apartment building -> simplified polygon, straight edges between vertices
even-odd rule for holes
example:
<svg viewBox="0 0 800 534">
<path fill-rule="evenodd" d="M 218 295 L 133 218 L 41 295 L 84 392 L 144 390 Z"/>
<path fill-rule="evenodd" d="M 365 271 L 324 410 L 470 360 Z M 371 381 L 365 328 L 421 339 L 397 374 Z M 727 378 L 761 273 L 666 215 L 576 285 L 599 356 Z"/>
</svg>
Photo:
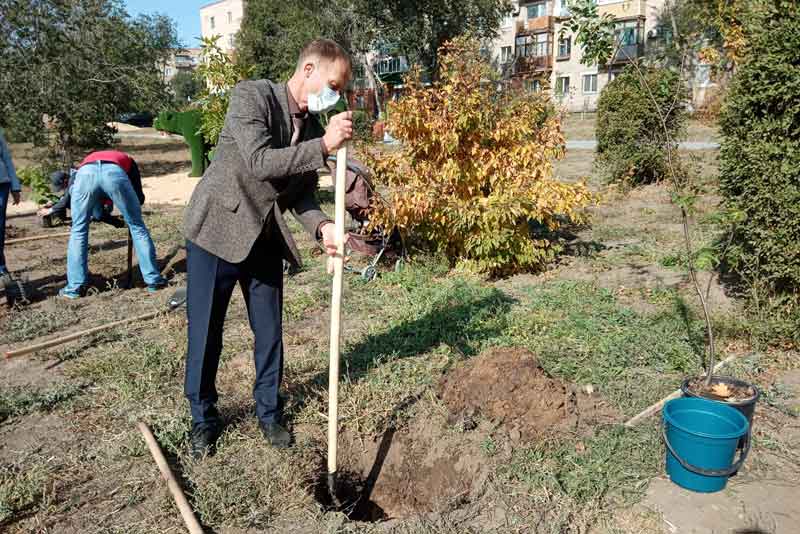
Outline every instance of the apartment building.
<svg viewBox="0 0 800 534">
<path fill-rule="evenodd" d="M 569 111 L 596 111 L 598 97 L 604 86 L 632 60 L 643 56 L 648 39 L 654 39 L 658 37 L 659 14 L 663 6 L 663 0 L 596 0 L 599 13 L 613 15 L 616 22 L 616 29 L 621 45 L 608 65 L 602 67 L 581 64 L 582 54 L 570 32 L 561 33 L 570 15 L 565 0 L 520 0 L 514 4 L 514 11 L 501 23 L 500 34 L 493 44 L 492 51 L 500 71 L 505 78 L 533 90 L 549 89 L 556 100 Z"/>
<path fill-rule="evenodd" d="M 244 13 L 244 0 L 221 0 L 204 5 L 200 8 L 201 26 L 201 32 L 203 39 L 216 35 L 220 36 L 218 43 L 225 52 L 231 52 L 235 47 L 235 40 L 237 32 L 239 31 Z"/>
<path fill-rule="evenodd" d="M 190 72 L 194 70 L 199 64 L 201 48 L 186 48 L 174 51 L 170 57 L 162 67 L 162 72 L 164 77 L 164 81 L 168 82 L 174 78 L 176 74 L 182 71 Z"/>
</svg>

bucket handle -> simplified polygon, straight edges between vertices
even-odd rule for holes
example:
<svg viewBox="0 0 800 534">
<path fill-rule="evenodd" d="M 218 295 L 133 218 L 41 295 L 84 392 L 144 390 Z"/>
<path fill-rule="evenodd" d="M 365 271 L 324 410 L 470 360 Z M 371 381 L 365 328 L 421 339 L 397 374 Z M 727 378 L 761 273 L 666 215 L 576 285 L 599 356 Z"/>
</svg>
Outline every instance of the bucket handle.
<svg viewBox="0 0 800 534">
<path fill-rule="evenodd" d="M 673 456 L 680 464 L 683 467 L 689 471 L 699 475 L 720 477 L 723 476 L 729 476 L 738 471 L 741 467 L 749 454 L 751 443 L 751 429 L 749 428 L 745 439 L 745 443 L 740 456 L 739 460 L 726 469 L 706 469 L 695 466 L 689 463 L 678 454 L 672 446 L 667 437 L 666 428 L 666 424 L 662 428 L 662 434 L 666 447 Z"/>
</svg>

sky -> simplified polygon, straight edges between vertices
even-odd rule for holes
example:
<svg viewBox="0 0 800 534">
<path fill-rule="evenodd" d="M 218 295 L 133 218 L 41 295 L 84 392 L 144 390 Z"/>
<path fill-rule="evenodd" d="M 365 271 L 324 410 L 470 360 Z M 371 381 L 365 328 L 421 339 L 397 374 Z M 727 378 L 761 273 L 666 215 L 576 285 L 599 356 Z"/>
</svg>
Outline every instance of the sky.
<svg viewBox="0 0 800 534">
<path fill-rule="evenodd" d="M 201 6 L 211 3 L 212 0 L 124 0 L 126 9 L 130 15 L 161 13 L 170 16 L 177 25 L 179 38 L 184 47 L 198 47 L 200 42 L 196 39 L 201 35 L 199 10 Z"/>
</svg>

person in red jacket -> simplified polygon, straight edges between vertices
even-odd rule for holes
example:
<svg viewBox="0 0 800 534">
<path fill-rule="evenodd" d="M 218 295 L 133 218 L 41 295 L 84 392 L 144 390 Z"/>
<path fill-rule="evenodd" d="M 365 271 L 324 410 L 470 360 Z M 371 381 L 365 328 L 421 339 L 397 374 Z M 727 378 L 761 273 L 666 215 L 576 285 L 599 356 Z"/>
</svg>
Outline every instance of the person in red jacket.
<svg viewBox="0 0 800 534">
<path fill-rule="evenodd" d="M 71 192 L 70 208 L 72 219 L 72 226 L 67 255 L 67 284 L 58 294 L 68 298 L 77 298 L 82 295 L 88 283 L 88 237 L 91 214 L 104 198 L 110 198 L 121 213 L 130 230 L 141 273 L 149 291 L 153 292 L 166 286 L 167 282 L 161 275 L 157 265 L 155 247 L 148 230 L 142 218 L 141 207 L 145 200 L 138 167 L 132 157 L 121 151 L 110 150 L 90 153 L 80 164 Z"/>
</svg>

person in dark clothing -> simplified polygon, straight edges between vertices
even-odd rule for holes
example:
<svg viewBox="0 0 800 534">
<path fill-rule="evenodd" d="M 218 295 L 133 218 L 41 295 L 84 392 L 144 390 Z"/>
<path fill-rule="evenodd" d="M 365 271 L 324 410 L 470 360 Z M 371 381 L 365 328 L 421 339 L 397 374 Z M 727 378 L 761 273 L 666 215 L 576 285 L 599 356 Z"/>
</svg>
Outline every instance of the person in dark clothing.
<svg viewBox="0 0 800 534">
<path fill-rule="evenodd" d="M 318 116 L 334 107 L 352 77 L 349 55 L 334 41 L 321 39 L 308 44 L 301 52 L 295 73 L 286 84 L 253 79 L 235 85 L 213 160 L 195 190 L 185 213 L 185 233 L 187 240 L 187 296 L 188 342 L 184 389 L 192 416 L 191 453 L 198 458 L 211 451 L 222 430 L 222 419 L 216 407 L 218 398 L 215 380 L 221 356 L 226 312 L 235 286 L 241 286 L 254 339 L 255 381 L 253 391 L 255 410 L 264 439 L 274 448 L 290 447 L 291 435 L 282 423 L 282 404 L 279 393 L 283 370 L 282 318 L 283 284 L 283 259 L 299 266 L 300 256 L 283 212 L 290 212 L 312 237 L 322 241 L 329 256 L 337 253 L 334 224 L 321 209 L 315 197 L 318 180 L 317 170 L 325 165 L 326 158 L 352 137 L 352 114 L 348 112 L 333 115 L 324 130 Z"/>
<path fill-rule="evenodd" d="M 91 213 L 101 205 L 104 198 L 110 198 L 118 208 L 129 228 L 143 278 L 150 292 L 166 287 L 167 281 L 161 276 L 156 260 L 155 247 L 142 217 L 141 206 L 145 200 L 138 168 L 134 160 L 124 152 L 110 150 L 90 153 L 80 164 L 70 191 L 70 209 L 72 217 L 72 226 L 67 255 L 67 285 L 58 293 L 65 298 L 79 298 L 88 281 L 88 232 Z"/>
</svg>

